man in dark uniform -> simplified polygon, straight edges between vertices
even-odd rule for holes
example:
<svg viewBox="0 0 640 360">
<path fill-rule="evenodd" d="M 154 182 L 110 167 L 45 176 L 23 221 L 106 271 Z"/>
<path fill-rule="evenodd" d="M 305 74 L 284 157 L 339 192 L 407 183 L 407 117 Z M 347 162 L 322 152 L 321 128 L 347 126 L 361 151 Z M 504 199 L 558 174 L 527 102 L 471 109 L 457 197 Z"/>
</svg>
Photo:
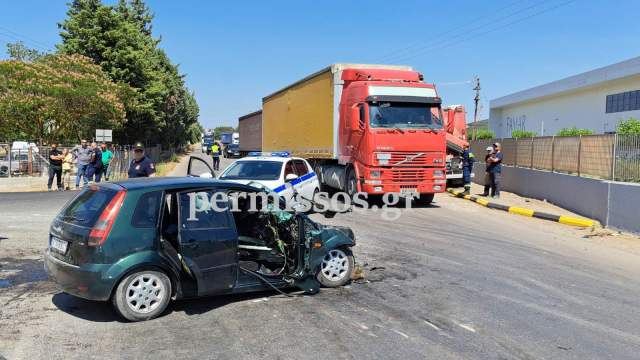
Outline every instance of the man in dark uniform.
<svg viewBox="0 0 640 360">
<path fill-rule="evenodd" d="M 62 161 L 64 156 L 62 154 L 57 148 L 57 144 L 52 142 L 51 149 L 49 155 L 50 162 L 49 163 L 49 169 L 48 186 L 48 190 L 51 191 L 54 177 L 56 177 L 57 186 L 57 190 L 60 191 L 64 190 L 62 184 Z"/>
<path fill-rule="evenodd" d="M 131 161 L 128 172 L 128 178 L 150 177 L 154 176 L 155 172 L 155 167 L 152 161 L 145 155 L 144 151 L 144 147 L 142 143 L 139 142 L 134 145 L 134 159 Z"/>
<path fill-rule="evenodd" d="M 471 176 L 473 165 L 475 161 L 475 157 L 473 153 L 469 149 L 469 144 L 465 144 L 463 147 L 464 150 L 462 156 L 463 173 L 464 191 L 465 196 L 470 194 L 471 180 Z"/>
<path fill-rule="evenodd" d="M 490 176 L 491 190 L 491 196 L 494 198 L 499 198 L 500 194 L 501 174 L 503 155 L 501 151 L 501 143 L 494 143 L 493 145 L 494 151 L 493 155 L 489 158 L 489 162 L 488 171 Z"/>
</svg>

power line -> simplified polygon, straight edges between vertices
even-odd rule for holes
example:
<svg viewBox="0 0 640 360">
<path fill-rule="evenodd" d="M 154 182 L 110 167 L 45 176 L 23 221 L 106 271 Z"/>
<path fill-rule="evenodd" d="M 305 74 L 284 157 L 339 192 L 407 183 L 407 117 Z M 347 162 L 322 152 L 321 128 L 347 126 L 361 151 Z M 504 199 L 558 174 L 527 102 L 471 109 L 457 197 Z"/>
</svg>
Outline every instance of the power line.
<svg viewBox="0 0 640 360">
<path fill-rule="evenodd" d="M 460 38 L 473 32 L 503 21 L 518 15 L 524 13 L 543 4 L 551 0 L 543 0 L 534 3 L 523 8 L 520 8 L 505 15 L 495 18 L 489 18 L 487 22 L 484 22 L 480 25 L 469 29 L 461 28 L 459 29 L 464 31 L 453 36 L 449 38 L 441 39 L 437 41 L 428 42 L 424 45 L 416 49 L 413 53 L 421 53 L 423 50 L 432 48 L 433 46 L 444 44 L 451 41 L 451 40 Z M 397 62 L 412 54 L 406 54 L 404 55 L 394 56 L 395 59 L 393 61 Z"/>
<path fill-rule="evenodd" d="M 465 42 L 487 34 L 521 22 L 556 9 L 569 4 L 577 0 L 569 0 L 554 6 L 543 9 L 539 11 L 513 21 L 508 23 L 503 24 L 483 32 L 477 33 L 470 36 L 462 39 L 456 42 L 452 42 L 430 47 L 425 48 L 418 52 L 412 55 L 406 56 L 395 60 L 398 61 L 405 61 L 416 57 L 429 51 L 440 50 Z"/>
<path fill-rule="evenodd" d="M 40 50 L 47 51 L 51 51 L 52 47 L 42 42 L 33 39 L 29 37 L 16 32 L 1 26 L 0 27 L 0 35 L 4 35 L 5 37 L 12 38 L 13 40 L 25 42 L 31 44 L 29 45 Z"/>
<path fill-rule="evenodd" d="M 453 28 L 440 33 L 436 35 L 431 41 L 442 38 L 443 36 L 451 33 L 456 32 L 463 28 L 482 20 L 488 16 L 484 15 L 479 17 L 475 18 L 470 21 L 465 23 L 464 25 L 460 25 Z M 396 56 L 400 53 L 404 52 L 413 48 L 422 43 L 422 41 L 418 40 L 413 42 L 409 45 L 401 49 L 386 54 L 376 60 L 377 61 L 383 61 L 387 58 Z M 492 12 L 492 14 L 499 13 L 520 3 L 527 0 L 517 0 L 507 5 Z"/>
</svg>

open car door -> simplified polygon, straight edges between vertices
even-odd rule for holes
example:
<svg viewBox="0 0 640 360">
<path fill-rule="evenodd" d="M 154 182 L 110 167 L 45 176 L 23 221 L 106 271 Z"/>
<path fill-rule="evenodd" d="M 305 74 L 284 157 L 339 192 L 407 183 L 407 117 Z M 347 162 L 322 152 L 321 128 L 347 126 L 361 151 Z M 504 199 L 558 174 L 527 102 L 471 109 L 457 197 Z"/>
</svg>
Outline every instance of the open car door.
<svg viewBox="0 0 640 360">
<path fill-rule="evenodd" d="M 237 275 L 238 238 L 233 217 L 230 212 L 228 202 L 218 201 L 215 207 L 209 201 L 215 201 L 213 189 L 193 191 L 186 191 L 178 194 L 179 214 L 179 243 L 180 251 L 187 265 L 195 276 L 198 286 L 198 295 L 202 296 L 226 292 L 233 289 Z"/>
<path fill-rule="evenodd" d="M 188 166 L 187 172 L 187 176 L 193 177 L 214 178 L 215 174 L 212 168 L 205 159 L 198 157 L 194 156 L 190 156 Z"/>
</svg>

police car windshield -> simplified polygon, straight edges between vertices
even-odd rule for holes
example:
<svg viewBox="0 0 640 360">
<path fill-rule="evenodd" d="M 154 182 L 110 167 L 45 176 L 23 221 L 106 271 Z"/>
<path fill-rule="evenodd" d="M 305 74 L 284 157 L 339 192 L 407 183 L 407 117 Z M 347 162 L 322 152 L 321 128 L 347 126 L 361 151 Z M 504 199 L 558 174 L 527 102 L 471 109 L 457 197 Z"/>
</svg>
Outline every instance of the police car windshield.
<svg viewBox="0 0 640 360">
<path fill-rule="evenodd" d="M 260 160 L 258 161 L 237 161 L 228 167 L 220 177 L 220 179 L 227 180 L 236 180 L 240 179 L 247 180 L 279 180 L 283 163 L 278 161 Z"/>
</svg>

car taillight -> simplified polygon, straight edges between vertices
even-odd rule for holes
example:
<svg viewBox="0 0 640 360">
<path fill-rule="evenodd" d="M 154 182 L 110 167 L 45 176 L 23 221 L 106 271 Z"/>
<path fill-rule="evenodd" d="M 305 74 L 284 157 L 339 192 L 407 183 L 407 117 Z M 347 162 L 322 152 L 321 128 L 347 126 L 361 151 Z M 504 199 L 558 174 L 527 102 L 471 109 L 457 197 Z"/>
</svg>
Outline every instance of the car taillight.
<svg viewBox="0 0 640 360">
<path fill-rule="evenodd" d="M 124 201 L 124 199 L 127 191 L 121 190 L 114 196 L 106 207 L 102 212 L 95 225 L 92 229 L 89 235 L 88 244 L 90 246 L 101 246 L 106 240 Z"/>
</svg>

